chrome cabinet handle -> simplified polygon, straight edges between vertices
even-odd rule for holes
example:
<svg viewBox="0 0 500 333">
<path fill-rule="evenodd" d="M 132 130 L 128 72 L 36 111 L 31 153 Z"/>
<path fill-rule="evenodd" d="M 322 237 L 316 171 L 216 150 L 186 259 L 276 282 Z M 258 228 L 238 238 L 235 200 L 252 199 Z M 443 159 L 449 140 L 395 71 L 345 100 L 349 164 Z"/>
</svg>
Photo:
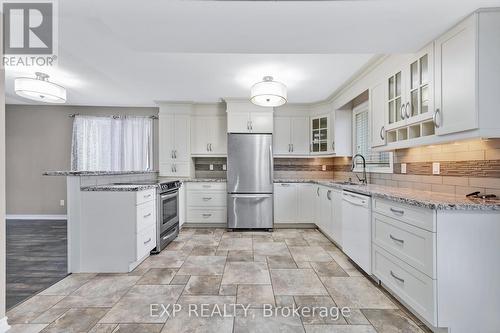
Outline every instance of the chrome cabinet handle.
<svg viewBox="0 0 500 333">
<path fill-rule="evenodd" d="M 385 126 L 382 126 L 380 130 L 380 138 L 383 140 L 385 140 L 384 134 L 385 128 Z"/>
<path fill-rule="evenodd" d="M 253 130 L 253 121 L 250 121 L 250 130 L 254 131 Z"/>
<path fill-rule="evenodd" d="M 148 213 L 148 214 L 142 216 L 145 218 L 149 217 L 153 214 L 152 213 Z"/>
<path fill-rule="evenodd" d="M 209 144 L 207 142 L 206 149 L 208 152 L 209 150 Z"/>
<path fill-rule="evenodd" d="M 208 144 L 210 145 L 210 151 L 212 152 L 213 151 L 212 147 L 212 143 Z"/>
<path fill-rule="evenodd" d="M 247 130 L 250 130 L 250 124 L 249 126 L 250 121 L 247 121 Z"/>
<path fill-rule="evenodd" d="M 203 199 L 204 201 L 208 201 L 212 199 L 212 197 L 204 197 Z"/>
<path fill-rule="evenodd" d="M 281 186 L 285 187 L 289 187 L 291 185 L 287 183 L 281 183 Z"/>
<path fill-rule="evenodd" d="M 288 152 L 291 152 L 291 144 L 288 144 Z"/>
<path fill-rule="evenodd" d="M 400 111 L 401 119 L 404 120 L 405 118 L 405 110 L 404 112 L 405 105 L 403 105 L 405 104 L 401 105 Z"/>
<path fill-rule="evenodd" d="M 332 201 L 331 200 L 331 190 L 328 190 L 327 192 L 327 196 L 328 200 Z"/>
<path fill-rule="evenodd" d="M 147 241 L 143 242 L 144 244 L 145 245 L 149 243 L 150 241 L 151 243 L 152 238 L 149 238 Z"/>
<path fill-rule="evenodd" d="M 410 104 L 408 101 L 406 104 L 405 110 L 406 108 L 406 118 L 410 118 L 411 116 Z"/>
<path fill-rule="evenodd" d="M 391 239 L 402 244 L 404 244 L 404 240 L 396 238 L 391 234 L 390 233 L 390 237 L 389 235 L 390 239 Z"/>
<path fill-rule="evenodd" d="M 395 279 L 402 283 L 406 282 L 405 281 L 405 280 L 401 278 L 394 274 L 392 270 L 391 269 L 390 274 L 394 279 Z"/>
<path fill-rule="evenodd" d="M 172 150 L 171 153 L 171 157 L 173 160 L 174 156 L 174 150 Z"/>
<path fill-rule="evenodd" d="M 209 213 L 205 213 L 201 215 L 205 218 L 211 217 L 213 215 Z"/>
<path fill-rule="evenodd" d="M 319 198 L 319 192 L 320 188 L 318 186 L 317 191 L 317 195 Z"/>
<path fill-rule="evenodd" d="M 439 123 L 438 123 L 437 119 L 438 113 L 440 116 L 440 110 L 441 109 L 437 108 L 434 113 L 433 116 L 433 122 L 435 127 L 438 128 L 442 125 Z"/>
<path fill-rule="evenodd" d="M 291 147 L 292 153 L 294 150 L 294 145 L 292 142 Z"/>
<path fill-rule="evenodd" d="M 335 151 L 335 141 L 332 141 L 332 151 Z"/>
<path fill-rule="evenodd" d="M 399 210 L 391 207 L 390 210 L 392 212 L 396 214 L 404 215 L 404 210 Z"/>
</svg>

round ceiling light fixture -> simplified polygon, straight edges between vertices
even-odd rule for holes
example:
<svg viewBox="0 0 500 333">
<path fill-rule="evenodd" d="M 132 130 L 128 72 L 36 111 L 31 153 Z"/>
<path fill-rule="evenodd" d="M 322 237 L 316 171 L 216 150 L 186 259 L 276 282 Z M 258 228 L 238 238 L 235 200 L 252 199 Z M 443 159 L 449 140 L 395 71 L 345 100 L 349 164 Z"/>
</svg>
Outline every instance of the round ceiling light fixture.
<svg viewBox="0 0 500 333">
<path fill-rule="evenodd" d="M 35 72 L 36 78 L 25 78 L 27 77 L 16 78 L 14 84 L 16 94 L 22 97 L 40 102 L 53 103 L 66 103 L 66 88 L 48 81 L 49 75 L 39 72 Z"/>
<path fill-rule="evenodd" d="M 283 105 L 287 102 L 287 88 L 284 84 L 280 82 L 274 81 L 272 76 L 265 76 L 262 81 L 257 83 L 252 86 L 251 91 L 251 102 L 256 105 L 266 107 L 277 107 Z"/>
</svg>

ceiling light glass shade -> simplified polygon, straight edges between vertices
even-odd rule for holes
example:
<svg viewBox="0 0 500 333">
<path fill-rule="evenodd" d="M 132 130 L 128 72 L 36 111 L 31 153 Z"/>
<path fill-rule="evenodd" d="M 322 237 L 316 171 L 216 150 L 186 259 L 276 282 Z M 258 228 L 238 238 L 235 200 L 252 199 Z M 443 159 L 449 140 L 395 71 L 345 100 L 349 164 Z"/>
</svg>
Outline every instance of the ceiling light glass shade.
<svg viewBox="0 0 500 333">
<path fill-rule="evenodd" d="M 251 102 L 259 106 L 268 107 L 277 107 L 282 105 L 287 102 L 287 89 L 285 85 L 281 82 L 273 81 L 273 77 L 269 76 L 264 77 L 262 82 L 257 83 L 252 86 L 251 91 Z"/>
<path fill-rule="evenodd" d="M 43 73 L 36 73 L 36 78 L 16 78 L 14 85 L 16 94 L 22 97 L 37 101 L 51 103 L 66 103 L 66 89 L 63 87 L 48 81 L 49 76 Z"/>
</svg>

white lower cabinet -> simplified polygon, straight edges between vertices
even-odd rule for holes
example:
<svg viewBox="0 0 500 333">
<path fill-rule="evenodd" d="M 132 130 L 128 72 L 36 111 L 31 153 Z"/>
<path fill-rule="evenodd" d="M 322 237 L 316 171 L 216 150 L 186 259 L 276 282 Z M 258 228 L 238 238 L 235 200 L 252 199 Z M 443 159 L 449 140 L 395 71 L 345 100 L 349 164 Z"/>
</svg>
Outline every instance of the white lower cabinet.
<svg viewBox="0 0 500 333">
<path fill-rule="evenodd" d="M 379 278 L 386 287 L 390 289 L 408 305 L 413 309 L 428 322 L 435 325 L 437 322 L 437 298 L 436 287 L 437 281 L 417 270 L 389 252 L 376 245 L 373 245 L 372 266 L 372 273 Z"/>
<path fill-rule="evenodd" d="M 149 256 L 150 251 L 156 247 L 156 220 L 157 216 L 156 197 L 156 189 L 135 192 L 131 191 L 81 191 L 81 219 L 78 224 L 74 224 L 72 228 L 76 229 L 78 236 L 75 240 L 79 245 L 79 254 L 71 264 L 71 273 L 95 272 L 102 273 L 126 273 L 131 271 Z"/>
<path fill-rule="evenodd" d="M 331 221 L 329 231 L 330 232 L 329 236 L 338 246 L 342 247 L 342 191 L 338 189 L 332 189 L 331 196 Z"/>
<path fill-rule="evenodd" d="M 411 206 L 383 199 L 373 198 L 372 225 L 372 272 L 382 283 L 429 323 L 436 326 L 437 320 L 436 239 L 435 225 L 436 219 L 435 211 L 428 209 Z"/>
<path fill-rule="evenodd" d="M 300 183 L 274 183 L 274 223 L 313 223 L 314 205 L 314 188 L 312 184 Z"/>
<path fill-rule="evenodd" d="M 186 222 L 196 224 L 226 224 L 227 220 L 227 202 L 226 183 L 220 182 L 188 182 L 186 188 Z"/>
</svg>

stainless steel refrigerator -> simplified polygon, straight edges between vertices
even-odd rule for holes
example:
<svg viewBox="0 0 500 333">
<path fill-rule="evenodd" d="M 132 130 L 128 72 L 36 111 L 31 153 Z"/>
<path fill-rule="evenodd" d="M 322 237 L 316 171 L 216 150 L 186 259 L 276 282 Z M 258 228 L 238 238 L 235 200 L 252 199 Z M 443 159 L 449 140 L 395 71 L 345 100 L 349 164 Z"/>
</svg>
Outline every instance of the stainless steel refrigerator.
<svg viewBox="0 0 500 333">
<path fill-rule="evenodd" d="M 273 229 L 273 167 L 272 134 L 228 134 L 227 188 L 228 192 L 228 229 Z"/>
</svg>

